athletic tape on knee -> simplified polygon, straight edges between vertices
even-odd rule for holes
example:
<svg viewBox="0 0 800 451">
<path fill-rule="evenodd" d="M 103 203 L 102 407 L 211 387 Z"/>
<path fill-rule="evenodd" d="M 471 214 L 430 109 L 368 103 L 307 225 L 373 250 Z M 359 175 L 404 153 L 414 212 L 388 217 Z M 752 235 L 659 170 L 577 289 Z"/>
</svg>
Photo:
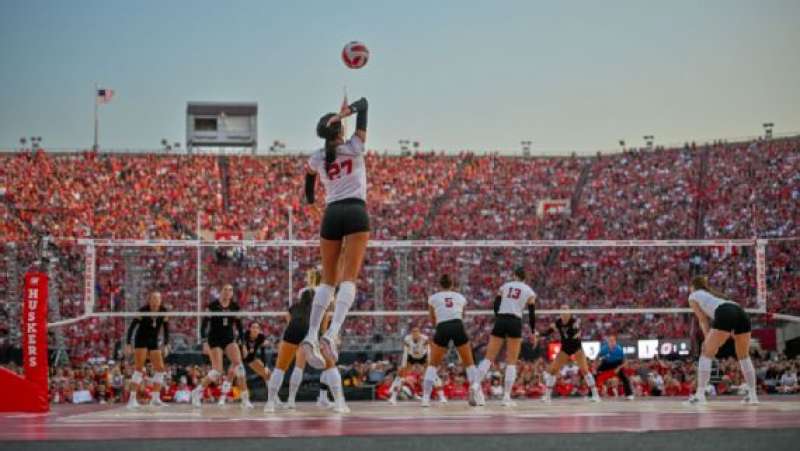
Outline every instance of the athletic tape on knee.
<svg viewBox="0 0 800 451">
<path fill-rule="evenodd" d="M 163 385 L 165 376 L 165 372 L 157 372 L 156 374 L 155 372 L 153 379 L 153 383 L 159 385 Z"/>
<path fill-rule="evenodd" d="M 428 366 L 426 369 L 424 376 L 424 379 L 431 382 L 433 384 L 437 377 L 437 372 L 435 368 L 432 366 Z"/>
<path fill-rule="evenodd" d="M 131 378 L 131 382 L 138 385 L 142 382 L 143 378 L 143 374 L 139 371 L 134 371 Z"/>
<path fill-rule="evenodd" d="M 218 378 L 220 377 L 220 372 L 215 369 L 211 369 L 207 374 L 207 376 L 208 380 L 214 382 L 214 383 L 218 382 Z"/>
<path fill-rule="evenodd" d="M 322 307 L 323 310 L 327 309 L 332 299 L 333 287 L 329 285 L 325 284 L 320 284 L 315 290 L 315 295 L 313 299 L 313 304 Z"/>
</svg>

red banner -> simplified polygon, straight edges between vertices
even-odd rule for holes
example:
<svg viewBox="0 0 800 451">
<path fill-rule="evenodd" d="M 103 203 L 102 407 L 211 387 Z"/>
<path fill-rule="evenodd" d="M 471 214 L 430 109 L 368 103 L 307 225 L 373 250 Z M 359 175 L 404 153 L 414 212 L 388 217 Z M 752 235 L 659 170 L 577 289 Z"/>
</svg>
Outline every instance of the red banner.
<svg viewBox="0 0 800 451">
<path fill-rule="evenodd" d="M 25 275 L 23 314 L 22 323 L 22 344 L 25 379 L 43 391 L 45 400 L 47 400 L 48 384 L 48 370 L 47 315 L 48 287 L 48 278 L 46 274 L 32 272 Z"/>
</svg>

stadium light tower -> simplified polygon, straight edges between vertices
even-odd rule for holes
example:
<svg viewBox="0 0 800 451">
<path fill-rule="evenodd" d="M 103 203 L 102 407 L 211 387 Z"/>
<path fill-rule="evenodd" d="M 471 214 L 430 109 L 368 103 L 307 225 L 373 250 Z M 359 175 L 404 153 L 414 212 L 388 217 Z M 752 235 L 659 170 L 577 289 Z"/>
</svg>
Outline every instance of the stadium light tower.
<svg viewBox="0 0 800 451">
<path fill-rule="evenodd" d="M 411 141 L 408 139 L 401 139 L 397 141 L 400 146 L 400 149 L 402 153 L 404 153 L 408 152 Z"/>
<path fill-rule="evenodd" d="M 625 144 L 626 144 L 624 139 L 619 139 L 619 141 L 618 142 L 620 147 L 623 152 L 625 151 Z"/>
<path fill-rule="evenodd" d="M 522 149 L 522 154 L 525 158 L 530 156 L 531 148 L 533 143 L 532 140 L 522 140 L 520 142 Z"/>
<path fill-rule="evenodd" d="M 765 140 L 768 140 L 772 139 L 774 123 L 771 122 L 767 122 L 762 124 L 763 127 L 765 132 Z"/>
<path fill-rule="evenodd" d="M 652 150 L 653 147 L 654 137 L 653 135 L 644 135 L 643 138 L 649 150 Z"/>
</svg>

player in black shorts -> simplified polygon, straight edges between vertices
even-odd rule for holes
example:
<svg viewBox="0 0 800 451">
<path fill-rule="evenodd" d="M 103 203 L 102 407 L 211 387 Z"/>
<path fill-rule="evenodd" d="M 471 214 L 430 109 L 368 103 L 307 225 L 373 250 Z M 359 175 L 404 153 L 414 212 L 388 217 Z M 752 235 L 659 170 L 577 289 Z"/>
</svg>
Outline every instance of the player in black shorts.
<svg viewBox="0 0 800 451">
<path fill-rule="evenodd" d="M 582 349 L 582 345 L 580 337 L 580 320 L 574 317 L 570 314 L 568 305 L 562 305 L 561 307 L 564 311 L 556 321 L 550 325 L 550 327 L 544 335 L 549 335 L 554 332 L 559 333 L 560 337 L 561 349 L 552 364 L 543 374 L 545 380 L 546 390 L 542 400 L 549 403 L 551 399 L 552 388 L 555 383 L 557 375 L 562 367 L 574 356 L 580 371 L 591 390 L 592 394 L 591 400 L 595 402 L 600 402 L 600 398 L 596 386 L 594 377 L 590 371 L 586 357 Z"/>
<path fill-rule="evenodd" d="M 703 276 L 696 276 L 691 282 L 691 292 L 688 299 L 689 304 L 696 316 L 705 337 L 697 367 L 697 392 L 688 399 L 687 404 L 702 404 L 706 402 L 705 395 L 705 390 L 710 378 L 712 362 L 721 346 L 730 338 L 734 339 L 735 350 L 748 390 L 742 404 L 758 404 L 756 377 L 755 370 L 749 355 L 751 335 L 751 323 L 748 315 L 740 305 L 732 301 L 709 285 L 707 277 Z"/>
<path fill-rule="evenodd" d="M 368 242 L 370 228 L 366 202 L 367 184 L 365 155 L 368 103 L 364 97 L 347 106 L 343 106 L 338 114 L 328 112 L 317 123 L 317 135 L 325 141 L 323 148 L 315 152 L 308 161 L 305 186 L 306 201 L 313 205 L 316 180 L 318 175 L 326 191 L 326 206 L 320 226 L 320 251 L 322 267 L 322 282 L 315 291 L 309 322 L 308 333 L 302 343 L 308 364 L 316 368 L 323 369 L 326 360 L 338 361 L 337 344 L 341 327 L 355 299 L 357 278 L 360 272 Z M 322 337 L 318 337 L 323 315 L 332 300 L 334 288 L 338 282 L 338 291 L 335 296 L 333 315 L 328 329 Z M 345 140 L 341 119 L 354 114 L 356 118 L 355 132 L 349 140 Z M 336 369 L 328 369 L 327 379 L 334 381 L 342 376 L 332 374 Z M 341 260 L 341 273 L 336 269 Z"/>
<path fill-rule="evenodd" d="M 151 395 L 150 406 L 163 406 L 164 404 L 160 399 L 160 391 L 164 381 L 165 374 L 164 355 L 168 352 L 169 338 L 169 331 L 168 318 L 164 316 L 142 316 L 134 319 L 128 327 L 125 351 L 128 356 L 131 352 L 131 344 L 133 340 L 134 370 L 131 379 L 130 396 L 127 407 L 132 408 L 138 407 L 137 394 L 145 372 L 144 366 L 148 357 L 152 365 L 154 373 L 152 381 L 154 385 Z M 157 291 L 152 291 L 149 296 L 147 305 L 140 308 L 139 312 L 166 313 L 167 309 L 161 304 L 161 294 Z M 163 354 L 158 342 L 159 331 L 163 331 L 163 340 L 164 352 Z"/>
<path fill-rule="evenodd" d="M 237 381 L 241 390 L 242 408 L 253 408 L 249 400 L 249 395 L 246 384 L 246 374 L 237 340 L 244 333 L 239 316 L 205 316 L 201 324 L 201 336 L 203 340 L 203 352 L 209 356 L 212 368 L 203 380 L 192 392 L 192 403 L 198 408 L 201 404 L 201 394 L 205 387 L 212 382 L 218 383 L 220 377 L 223 373 L 223 359 L 226 355 L 230 362 L 227 376 L 221 386 L 222 391 L 219 401 L 220 405 L 224 404 L 232 385 L 232 381 Z M 241 309 L 238 304 L 233 298 L 233 287 L 229 284 L 225 284 L 222 289 L 219 300 L 211 302 L 208 308 L 209 312 L 237 312 Z"/>
<path fill-rule="evenodd" d="M 252 369 L 255 373 L 261 377 L 266 385 L 268 381 L 270 373 L 269 369 L 265 367 L 264 363 L 261 357 L 266 338 L 262 332 L 260 324 L 256 322 L 252 322 L 248 328 L 248 332 L 241 338 L 240 342 L 243 359 L 243 363 Z"/>
<path fill-rule="evenodd" d="M 295 397 L 303 378 L 304 369 L 306 364 L 305 352 L 299 345 L 307 335 L 310 312 L 315 293 L 315 288 L 321 279 L 318 271 L 312 270 L 307 273 L 308 286 L 299 292 L 299 299 L 290 308 L 286 315 L 287 325 L 278 348 L 278 354 L 275 367 L 268 383 L 268 398 L 264 411 L 271 414 L 280 403 L 278 392 L 283 382 L 285 373 L 294 359 L 295 366 L 290 377 L 290 393 L 286 408 L 295 409 Z M 329 381 L 324 371 L 321 377 L 321 391 L 319 404 L 326 406 L 328 399 L 327 391 L 331 391 L 334 397 L 342 396 L 341 378 L 337 387 L 336 380 Z M 326 358 L 325 369 L 335 369 L 335 363 L 331 358 Z M 330 315 L 324 314 L 321 326 L 324 331 L 330 320 Z M 347 411 L 339 409 L 342 413 Z"/>
</svg>

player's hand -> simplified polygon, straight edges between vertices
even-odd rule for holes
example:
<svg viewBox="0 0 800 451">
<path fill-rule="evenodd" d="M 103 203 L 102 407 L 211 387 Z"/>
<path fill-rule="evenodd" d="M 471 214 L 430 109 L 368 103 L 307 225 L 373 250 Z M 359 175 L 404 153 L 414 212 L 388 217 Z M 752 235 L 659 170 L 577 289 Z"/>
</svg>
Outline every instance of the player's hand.
<svg viewBox="0 0 800 451">
<path fill-rule="evenodd" d="M 210 355 L 210 347 L 208 343 L 206 342 L 205 341 L 202 345 L 202 353 L 206 355 Z"/>
<path fill-rule="evenodd" d="M 131 345 L 130 344 L 126 344 L 124 348 L 124 354 L 127 358 L 129 356 L 133 353 L 133 349 Z"/>
<path fill-rule="evenodd" d="M 341 109 L 340 107 L 339 117 L 345 117 L 351 115 L 352 113 L 348 105 L 342 105 Z"/>
<path fill-rule="evenodd" d="M 334 123 L 339 122 L 342 120 L 342 116 L 341 113 L 333 116 L 328 120 L 326 126 L 330 126 Z M 349 108 L 346 109 L 349 111 Z"/>
</svg>

